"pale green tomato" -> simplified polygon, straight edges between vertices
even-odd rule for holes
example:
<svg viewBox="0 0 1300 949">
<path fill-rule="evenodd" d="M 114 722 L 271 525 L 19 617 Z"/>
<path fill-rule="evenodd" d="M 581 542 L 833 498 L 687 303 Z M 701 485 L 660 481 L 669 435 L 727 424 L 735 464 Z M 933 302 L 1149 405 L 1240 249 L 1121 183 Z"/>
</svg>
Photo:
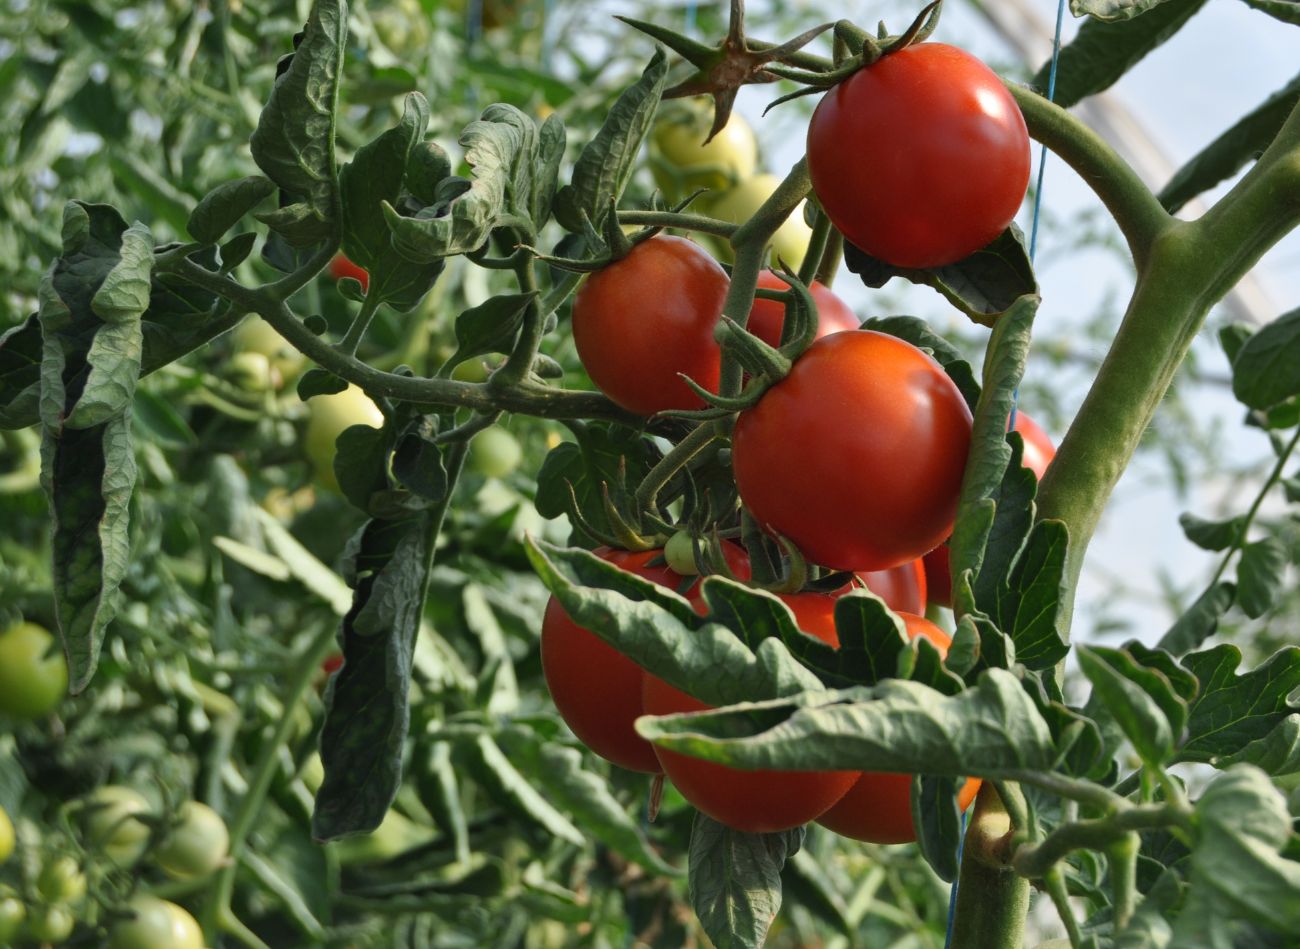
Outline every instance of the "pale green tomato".
<svg viewBox="0 0 1300 949">
<path fill-rule="evenodd" d="M 150 835 L 150 827 L 135 816 L 148 814 L 151 810 L 148 800 L 129 787 L 114 785 L 106 785 L 96 789 L 84 799 L 85 824 L 88 845 L 102 853 L 119 866 L 133 865 L 143 853 Z"/>
<path fill-rule="evenodd" d="M 109 949 L 201 949 L 204 943 L 201 929 L 192 915 L 176 904 L 145 894 L 138 894 L 124 907 L 130 915 L 113 924 L 109 932 Z"/>
<path fill-rule="evenodd" d="M 0 633 L 0 715 L 31 719 L 41 718 L 54 710 L 65 696 L 68 685 L 68 674 L 65 659 L 50 632 L 34 623 L 21 622 Z"/>
<path fill-rule="evenodd" d="M 313 795 L 317 793 L 324 780 L 324 772 L 322 760 L 318 752 L 313 751 L 304 763 L 300 773 L 301 779 L 306 787 Z"/>
<path fill-rule="evenodd" d="M 740 224 L 750 219 L 781 183 L 781 179 L 774 175 L 763 173 L 748 178 L 720 196 L 708 206 L 707 213 L 724 221 Z M 796 270 L 802 263 L 807 251 L 812 232 L 803 215 L 804 206 L 802 202 L 779 228 L 773 238 L 770 258 L 775 266 L 779 261 Z M 730 254 L 730 245 L 724 245 L 724 253 Z"/>
<path fill-rule="evenodd" d="M 340 864 L 346 865 L 373 863 L 389 859 L 411 848 L 427 842 L 434 837 L 434 833 L 430 828 L 414 823 L 397 811 L 389 810 L 379 826 L 369 834 L 347 838 L 331 845 L 336 848 Z"/>
<path fill-rule="evenodd" d="M 75 919 L 71 911 L 64 905 L 48 905 L 34 908 L 27 921 L 27 934 L 38 943 L 58 944 L 67 940 L 75 926 Z"/>
<path fill-rule="evenodd" d="M 260 393 L 276 388 L 276 373 L 268 357 L 260 353 L 249 351 L 235 353 L 226 364 L 226 375 L 234 385 L 249 392 Z"/>
<path fill-rule="evenodd" d="M 517 468 L 522 458 L 522 449 L 517 439 L 509 432 L 494 425 L 476 435 L 470 443 L 469 456 L 471 467 L 480 474 L 492 478 L 505 478 Z"/>
<path fill-rule="evenodd" d="M 691 535 L 688 531 L 678 531 L 668 541 L 664 549 L 665 560 L 670 570 L 682 576 L 693 576 L 699 573 L 694 554 L 694 542 Z"/>
<path fill-rule="evenodd" d="M 306 364 L 306 357 L 286 341 L 272 326 L 259 316 L 250 316 L 244 320 L 234 332 L 233 340 L 238 351 L 259 354 L 268 359 L 272 373 L 272 378 L 277 388 L 294 379 Z"/>
<path fill-rule="evenodd" d="M 87 886 L 86 878 L 76 860 L 70 856 L 61 856 L 45 864 L 38 875 L 36 886 L 41 897 L 51 903 L 72 905 L 78 903 L 84 897 Z"/>
<path fill-rule="evenodd" d="M 372 7 L 372 20 L 376 34 L 386 47 L 399 57 L 413 55 L 426 49 L 430 39 L 430 27 L 428 18 L 419 0 L 399 0 Z"/>
<path fill-rule="evenodd" d="M 186 801 L 179 810 L 179 822 L 164 839 L 154 853 L 158 863 L 166 873 L 179 880 L 205 876 L 220 867 L 229 853 L 229 832 L 223 819 L 210 806 L 194 801 Z"/>
<path fill-rule="evenodd" d="M 0 886 L 0 945 L 10 945 L 21 929 L 26 917 L 26 910 L 24 904 L 12 889 L 6 886 Z"/>
<path fill-rule="evenodd" d="M 0 864 L 4 863 L 12 855 L 15 845 L 15 833 L 13 825 L 6 811 L 0 807 Z"/>
<path fill-rule="evenodd" d="M 350 385 L 343 392 L 314 397 L 307 402 L 309 413 L 304 444 L 306 454 L 312 463 L 319 481 L 323 486 L 337 492 L 339 487 L 334 471 L 335 445 L 338 436 L 349 427 L 360 424 L 380 429 L 384 421 L 382 413 L 370 398 L 358 386 Z"/>
<path fill-rule="evenodd" d="M 656 183 L 671 202 L 680 201 L 697 189 L 704 188 L 716 193 L 730 188 L 753 174 L 757 165 L 757 145 L 753 130 L 742 117 L 734 112 L 729 118 L 728 124 L 706 143 L 713 119 L 712 106 L 691 105 L 666 108 L 653 131 L 652 169 Z"/>
</svg>

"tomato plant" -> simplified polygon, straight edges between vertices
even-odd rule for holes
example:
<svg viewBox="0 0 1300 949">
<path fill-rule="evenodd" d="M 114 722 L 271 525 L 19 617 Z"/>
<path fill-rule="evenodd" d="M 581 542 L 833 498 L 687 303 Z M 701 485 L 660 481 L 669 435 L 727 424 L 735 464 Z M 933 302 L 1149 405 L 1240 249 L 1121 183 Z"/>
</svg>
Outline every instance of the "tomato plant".
<svg viewBox="0 0 1300 949">
<path fill-rule="evenodd" d="M 857 576 L 869 590 L 883 599 L 890 609 L 898 613 L 923 614 L 927 601 L 927 572 L 924 561 L 920 558 L 886 570 L 862 572 Z"/>
<path fill-rule="evenodd" d="M 706 142 L 712 120 L 711 110 L 688 105 L 668 112 L 656 122 L 652 142 L 658 159 L 652 166 L 656 184 L 673 199 L 683 198 L 699 189 L 720 192 L 754 173 L 757 165 L 757 144 L 752 127 L 743 117 L 733 114 L 727 124 L 712 138 Z"/>
<path fill-rule="evenodd" d="M 858 777 L 853 772 L 779 771 L 764 769 L 742 771 L 661 748 L 653 748 L 666 776 L 690 803 L 725 826 L 751 833 L 772 833 L 796 827 L 816 818 L 843 796 Z M 832 645 L 839 645 L 834 619 L 835 597 L 817 593 L 786 594 L 780 598 L 791 609 L 801 630 Z M 707 710 L 709 706 L 652 675 L 644 676 L 643 703 L 646 714 L 661 715 Z"/>
<path fill-rule="evenodd" d="M 76 859 L 70 856 L 61 856 L 45 863 L 37 877 L 36 886 L 41 897 L 50 903 L 75 904 L 85 896 L 87 885 L 86 878 Z"/>
<path fill-rule="evenodd" d="M 661 769 L 652 746 L 636 734 L 632 724 L 642 713 L 642 668 L 590 631 L 573 622 L 558 601 L 552 598 L 546 607 L 541 630 L 540 649 L 545 681 L 558 712 L 578 738 L 596 754 L 628 770 L 656 773 Z M 695 583 L 672 571 L 664 561 L 662 549 L 632 552 L 602 547 L 594 552 L 612 564 L 658 584 L 683 593 Z M 742 550 L 732 544 L 723 547 L 729 568 L 739 576 L 748 575 L 747 560 Z"/>
<path fill-rule="evenodd" d="M 109 932 L 109 949 L 202 949 L 204 942 L 202 932 L 192 915 L 176 904 L 150 895 L 138 894 L 123 909 L 123 918 L 111 925 Z"/>
<path fill-rule="evenodd" d="M 700 408 L 704 403 L 680 378 L 685 375 L 707 390 L 716 391 L 719 379 L 721 351 L 712 333 L 729 285 L 725 272 L 701 247 L 683 238 L 659 235 L 634 247 L 626 257 L 589 276 L 573 300 L 572 335 L 584 368 L 601 391 L 623 408 L 644 416 L 667 410 Z"/>
<path fill-rule="evenodd" d="M 939 544 L 950 533 L 970 438 L 971 414 L 958 389 L 933 360 L 907 342 L 875 332 L 854 330 L 819 339 L 795 363 L 789 375 L 766 392 L 754 407 L 741 413 L 735 426 L 733 454 L 737 487 L 747 508 L 762 527 L 791 539 L 813 562 L 841 570 L 883 570 L 914 560 Z"/>
<path fill-rule="evenodd" d="M 27 916 L 26 907 L 20 898 L 8 887 L 0 886 L 0 942 L 7 943 L 15 939 L 22 928 Z"/>
<path fill-rule="evenodd" d="M 0 714 L 29 719 L 41 717 L 53 711 L 64 698 L 68 685 L 67 665 L 61 651 L 49 631 L 33 623 L 24 621 L 16 624 L 0 633 Z"/>
<path fill-rule="evenodd" d="M 851 308 L 822 283 L 814 281 L 809 288 L 817 309 L 818 325 L 815 338 L 820 338 L 839 331 L 857 329 L 861 322 Z M 773 347 L 780 345 L 785 315 L 783 304 L 776 300 L 756 299 L 750 313 L 746 329 Z M 788 290 L 788 284 L 772 271 L 766 270 L 759 275 L 757 287 L 761 289 Z"/>
<path fill-rule="evenodd" d="M 707 205 L 708 212 L 724 221 L 740 224 L 751 218 L 782 182 L 780 178 L 767 173 L 758 173 L 740 180 L 736 185 L 712 198 Z M 771 258 L 773 262 L 791 268 L 798 268 L 804 261 L 812 231 L 803 217 L 803 206 L 799 205 L 782 223 L 771 238 Z M 729 248 L 722 249 L 729 254 Z"/>
<path fill-rule="evenodd" d="M 186 879 L 205 876 L 216 870 L 225 860 L 229 851 L 229 832 L 223 819 L 210 807 L 198 801 L 185 801 L 178 811 L 178 822 L 172 827 L 154 852 L 156 861 L 169 875 L 178 879 Z"/>
<path fill-rule="evenodd" d="M 311 462 L 317 478 L 321 484 L 334 491 L 339 490 L 334 464 L 337 438 L 347 429 L 355 425 L 365 425 L 375 429 L 383 425 L 383 414 L 370 398 L 357 386 L 350 385 L 339 393 L 315 396 L 307 402 L 309 412 L 303 443 L 306 456 Z"/>
<path fill-rule="evenodd" d="M 1021 204 L 1029 181 L 1030 155 L 1028 132 L 1019 108 L 996 74 L 967 52 L 941 43 L 922 43 L 891 52 L 833 88 L 818 105 L 808 129 L 808 163 L 814 189 L 829 218 L 848 240 L 873 256 L 902 268 L 930 268 L 958 261 L 992 241 L 1008 226 Z"/>
<path fill-rule="evenodd" d="M 0 865 L 8 860 L 13 853 L 15 845 L 15 833 L 13 824 L 8 814 L 4 809 L 0 807 Z"/>
<path fill-rule="evenodd" d="M 331 277 L 337 281 L 346 278 L 357 280 L 361 285 L 363 291 L 368 288 L 369 280 L 369 275 L 367 271 L 342 254 L 337 254 L 330 262 L 329 269 Z"/>
<path fill-rule="evenodd" d="M 150 835 L 150 826 L 139 818 L 149 814 L 151 810 L 149 802 L 134 789 L 119 785 L 101 785 L 78 804 L 84 825 L 86 844 L 108 857 L 110 861 L 120 866 L 128 866 L 136 862 L 143 853 Z"/>
<path fill-rule="evenodd" d="M 476 471 L 486 477 L 503 478 L 512 473 L 518 466 L 522 458 L 523 450 L 515 436 L 503 428 L 494 426 L 482 431 L 470 444 L 470 463 Z"/>
<path fill-rule="evenodd" d="M 74 930 L 76 921 L 72 911 L 63 905 L 45 905 L 34 907 L 27 916 L 26 932 L 36 942 L 44 944 L 59 944 L 67 940 Z"/>
</svg>

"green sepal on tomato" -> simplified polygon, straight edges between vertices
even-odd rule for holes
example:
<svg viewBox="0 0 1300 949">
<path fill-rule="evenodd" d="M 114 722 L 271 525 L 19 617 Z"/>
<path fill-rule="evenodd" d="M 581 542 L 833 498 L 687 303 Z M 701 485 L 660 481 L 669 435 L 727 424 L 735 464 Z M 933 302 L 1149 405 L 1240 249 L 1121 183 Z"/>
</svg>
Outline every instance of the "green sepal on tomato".
<svg viewBox="0 0 1300 949">
<path fill-rule="evenodd" d="M 808 168 L 814 190 L 828 218 L 846 239 L 873 257 L 902 268 L 933 268 L 961 260 L 997 238 L 1015 217 L 1027 190 L 1031 158 L 1027 129 L 1020 110 L 998 76 L 979 60 L 954 46 L 924 42 L 889 53 L 829 90 L 817 107 L 809 125 L 807 143 Z"/>
<path fill-rule="evenodd" d="M 844 836 L 867 842 L 882 844 L 912 843 L 916 838 L 911 805 L 912 774 L 862 771 L 845 795 L 817 819 L 818 823 Z M 952 640 L 942 629 L 923 617 L 909 612 L 897 611 L 910 640 L 925 638 L 938 648 L 945 656 Z M 967 779 L 958 794 L 958 806 L 964 811 L 980 788 L 979 779 Z"/>
<path fill-rule="evenodd" d="M 556 598 L 551 598 L 546 608 L 541 631 L 540 649 L 544 677 L 558 712 L 581 742 L 595 753 L 617 765 L 633 771 L 656 774 L 660 769 L 653 747 L 635 732 L 634 722 L 642 713 L 642 668 L 591 631 L 574 623 Z M 592 552 L 615 566 L 660 585 L 679 591 L 691 581 L 667 567 L 661 549 L 637 552 L 601 547 Z M 726 542 L 721 547 L 728 566 L 737 577 L 749 578 L 748 558 L 740 547 Z"/>
<path fill-rule="evenodd" d="M 787 377 L 770 387 L 752 408 L 739 413 L 731 451 L 739 497 L 762 528 L 792 541 L 811 562 L 839 570 L 862 571 L 884 570 L 917 559 L 940 544 L 952 531 L 971 436 L 972 414 L 958 388 L 931 357 L 904 340 L 873 331 L 856 330 L 832 334 L 814 342 L 794 363 Z"/>
<path fill-rule="evenodd" d="M 579 358 L 595 385 L 616 404 L 631 412 L 646 416 L 667 410 L 703 408 L 703 400 L 681 379 L 685 375 L 708 391 L 718 391 L 722 351 L 713 334 L 730 282 L 722 267 L 701 247 L 684 238 L 660 235 L 639 243 L 625 257 L 588 276 L 575 296 L 572 308 L 572 330 Z"/>
<path fill-rule="evenodd" d="M 814 280 L 809 289 L 817 309 L 818 325 L 815 338 L 819 339 L 836 332 L 858 329 L 861 321 L 848 305 L 823 284 Z M 748 316 L 747 330 L 772 347 L 780 347 L 785 317 L 785 306 L 776 300 L 756 298 Z M 757 288 L 779 291 L 789 290 L 789 284 L 772 270 L 765 270 L 760 273 L 757 284 Z"/>
</svg>

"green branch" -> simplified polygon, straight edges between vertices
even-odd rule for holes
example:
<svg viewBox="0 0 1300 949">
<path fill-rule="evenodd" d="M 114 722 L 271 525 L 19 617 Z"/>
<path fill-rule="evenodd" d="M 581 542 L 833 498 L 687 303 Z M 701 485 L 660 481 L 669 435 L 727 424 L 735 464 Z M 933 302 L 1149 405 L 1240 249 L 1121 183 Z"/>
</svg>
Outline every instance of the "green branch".
<svg viewBox="0 0 1300 949">
<path fill-rule="evenodd" d="M 1108 816 L 1063 824 L 1038 843 L 1019 846 L 1011 864 L 1021 876 L 1033 879 L 1044 877 L 1059 861 L 1076 849 L 1108 850 L 1124 843 L 1135 831 L 1163 828 L 1190 829 L 1191 815 L 1186 809 L 1169 804 L 1152 805 L 1129 805 L 1124 809 Z"/>
</svg>

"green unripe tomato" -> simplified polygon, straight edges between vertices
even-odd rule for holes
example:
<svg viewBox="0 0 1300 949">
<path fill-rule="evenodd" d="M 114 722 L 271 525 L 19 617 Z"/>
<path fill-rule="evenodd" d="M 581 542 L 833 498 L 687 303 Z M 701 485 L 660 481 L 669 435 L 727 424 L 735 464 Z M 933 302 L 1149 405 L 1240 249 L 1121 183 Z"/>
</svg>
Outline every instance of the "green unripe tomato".
<svg viewBox="0 0 1300 949">
<path fill-rule="evenodd" d="M 477 434 L 470 443 L 469 458 L 472 469 L 488 478 L 505 478 L 517 468 L 522 458 L 522 449 L 517 439 L 509 432 L 497 426 L 492 426 Z"/>
<path fill-rule="evenodd" d="M 452 369 L 451 378 L 458 381 L 477 383 L 482 383 L 488 378 L 489 370 L 487 366 L 481 358 L 472 358 L 458 364 Z"/>
<path fill-rule="evenodd" d="M 13 853 L 15 846 L 15 831 L 12 823 L 6 811 L 0 807 L 0 864 L 4 863 Z"/>
<path fill-rule="evenodd" d="M 754 174 L 757 164 L 757 145 L 753 130 L 741 115 L 733 113 L 722 130 L 706 143 L 713 119 L 713 110 L 709 106 L 693 105 L 668 109 L 654 127 L 652 168 L 656 184 L 674 202 L 701 188 L 721 193 Z"/>
<path fill-rule="evenodd" d="M 24 904 L 12 889 L 6 886 L 0 886 L 0 945 L 11 945 L 21 929 L 26 918 L 26 910 Z"/>
<path fill-rule="evenodd" d="M 419 0 L 397 0 L 397 2 L 378 6 L 372 13 L 372 20 L 375 31 L 382 43 L 398 57 L 410 56 L 426 49 L 430 39 L 430 27 L 428 18 Z"/>
<path fill-rule="evenodd" d="M 65 660 L 50 632 L 34 623 L 21 622 L 0 633 L 0 714 L 29 719 L 41 718 L 54 710 L 65 696 L 68 685 L 68 674 Z"/>
<path fill-rule="evenodd" d="M 341 432 L 354 425 L 361 424 L 376 428 L 382 427 L 383 415 L 371 399 L 358 386 L 351 385 L 340 393 L 313 397 L 308 401 L 309 415 L 304 442 L 305 452 L 312 463 L 319 481 L 324 486 L 337 493 L 339 486 L 334 471 L 335 443 Z"/>
<path fill-rule="evenodd" d="M 204 945 L 202 931 L 193 916 L 176 904 L 145 894 L 138 894 L 125 906 L 129 916 L 113 924 L 109 932 L 109 949 L 201 949 Z"/>
<path fill-rule="evenodd" d="M 137 819 L 136 815 L 147 815 L 151 810 L 148 800 L 129 787 L 114 785 L 106 785 L 96 789 L 84 799 L 85 825 L 88 845 L 102 853 L 119 866 L 129 866 L 138 860 L 146 847 L 150 834 L 149 825 Z"/>
<path fill-rule="evenodd" d="M 297 376 L 306 363 L 306 357 L 286 341 L 272 326 L 259 316 L 252 316 L 245 319 L 234 332 L 233 340 L 238 351 L 246 353 L 257 353 L 267 358 L 272 372 L 272 378 L 276 387 L 280 387 Z"/>
<path fill-rule="evenodd" d="M 306 787 L 313 795 L 317 793 L 322 785 L 325 777 L 322 761 L 319 752 L 313 751 L 303 764 L 300 773 L 300 777 Z"/>
<path fill-rule="evenodd" d="M 713 216 L 732 223 L 740 224 L 750 219 L 781 183 L 781 179 L 774 175 L 763 173 L 749 177 L 711 202 L 706 210 Z M 793 269 L 798 269 L 806 255 L 812 232 L 803 215 L 802 202 L 782 224 L 772 239 L 771 258 L 774 265 L 780 260 Z M 729 254 L 729 245 L 722 251 Z"/>
<path fill-rule="evenodd" d="M 70 856 L 61 856 L 45 864 L 37 877 L 37 890 L 42 898 L 51 903 L 72 905 L 77 903 L 85 896 L 87 881 L 76 859 Z"/>
<path fill-rule="evenodd" d="M 694 541 L 689 531 L 678 531 L 668 541 L 664 548 L 664 557 L 669 569 L 683 576 L 693 576 L 699 573 L 694 554 Z"/>
<path fill-rule="evenodd" d="M 72 913 L 66 906 L 56 904 L 36 907 L 28 919 L 26 928 L 29 936 L 38 943 L 58 944 L 67 940 L 75 927 L 75 919 Z"/>
<path fill-rule="evenodd" d="M 155 852 L 158 863 L 167 874 L 179 880 L 205 876 L 220 867 L 229 853 L 229 834 L 225 821 L 210 807 L 197 801 L 186 801 L 179 810 L 179 822 L 166 837 Z"/>
<path fill-rule="evenodd" d="M 235 386 L 252 393 L 266 392 L 275 388 L 274 371 L 268 357 L 259 352 L 236 352 L 226 364 L 226 375 Z"/>
</svg>

